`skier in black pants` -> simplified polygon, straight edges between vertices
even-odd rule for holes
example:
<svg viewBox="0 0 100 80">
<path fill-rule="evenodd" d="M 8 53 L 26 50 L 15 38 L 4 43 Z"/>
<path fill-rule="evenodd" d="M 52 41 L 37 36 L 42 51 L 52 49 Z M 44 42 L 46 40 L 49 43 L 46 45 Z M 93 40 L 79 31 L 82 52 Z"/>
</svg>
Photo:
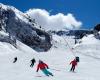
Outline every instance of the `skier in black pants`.
<svg viewBox="0 0 100 80">
<path fill-rule="evenodd" d="M 35 62 L 36 62 L 34 58 L 31 60 L 31 63 L 30 67 L 33 67 Z"/>
<path fill-rule="evenodd" d="M 17 57 L 15 57 L 13 62 L 14 64 L 17 60 Z"/>
<path fill-rule="evenodd" d="M 71 71 L 75 72 L 74 71 L 76 66 L 77 66 L 77 62 L 76 59 L 73 60 L 69 63 L 73 65 L 72 66 L 70 70 Z"/>
</svg>

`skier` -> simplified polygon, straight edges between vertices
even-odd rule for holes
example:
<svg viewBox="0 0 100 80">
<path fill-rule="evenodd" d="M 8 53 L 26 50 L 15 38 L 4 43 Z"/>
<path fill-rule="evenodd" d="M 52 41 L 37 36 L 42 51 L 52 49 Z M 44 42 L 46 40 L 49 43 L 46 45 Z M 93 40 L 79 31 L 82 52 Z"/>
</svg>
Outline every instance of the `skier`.
<svg viewBox="0 0 100 80">
<path fill-rule="evenodd" d="M 77 44 L 77 39 L 75 39 L 75 44 Z"/>
<path fill-rule="evenodd" d="M 13 62 L 14 64 L 17 60 L 17 57 L 15 57 Z"/>
<path fill-rule="evenodd" d="M 70 66 L 72 63 L 72 66 L 70 70 L 71 71 L 75 72 L 74 71 L 76 66 L 77 66 L 77 62 L 75 58 L 74 61 L 73 59 L 70 63 Z"/>
<path fill-rule="evenodd" d="M 42 61 L 40 60 L 39 59 L 39 63 L 37 67 L 37 71 L 36 71 L 37 73 L 39 69 L 47 76 L 51 75 L 52 76 L 54 75 L 46 69 L 49 69 L 48 65 Z"/>
<path fill-rule="evenodd" d="M 35 62 L 37 61 L 33 58 L 31 61 L 31 63 L 30 67 L 33 67 Z"/>
</svg>

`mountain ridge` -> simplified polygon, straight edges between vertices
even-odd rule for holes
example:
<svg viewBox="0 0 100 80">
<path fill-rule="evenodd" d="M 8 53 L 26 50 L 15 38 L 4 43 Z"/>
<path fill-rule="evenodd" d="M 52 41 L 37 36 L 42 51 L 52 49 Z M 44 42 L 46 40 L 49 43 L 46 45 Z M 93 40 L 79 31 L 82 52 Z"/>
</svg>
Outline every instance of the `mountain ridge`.
<svg viewBox="0 0 100 80">
<path fill-rule="evenodd" d="M 34 49 L 38 51 L 43 51 L 41 50 L 45 51 L 49 50 L 52 45 L 51 44 L 50 34 L 49 34 L 46 32 L 38 28 L 37 29 L 37 25 L 34 25 L 37 23 L 33 23 L 31 19 L 32 18 L 30 18 L 26 15 L 20 11 L 15 8 L 11 6 L 7 6 L 2 4 L 0 4 L 0 18 L 1 18 L 0 22 L 1 28 L 0 26 L 1 31 L 5 31 L 4 32 L 9 34 L 9 37 L 13 36 L 17 38 L 15 39 L 17 39 L 29 46 Z"/>
</svg>

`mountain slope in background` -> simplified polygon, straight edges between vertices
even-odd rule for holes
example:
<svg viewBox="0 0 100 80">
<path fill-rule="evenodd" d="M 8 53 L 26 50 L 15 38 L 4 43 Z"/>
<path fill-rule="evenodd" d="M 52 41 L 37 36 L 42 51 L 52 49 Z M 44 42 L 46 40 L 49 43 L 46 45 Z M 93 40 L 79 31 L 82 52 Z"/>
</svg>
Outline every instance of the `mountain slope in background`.
<svg viewBox="0 0 100 80">
<path fill-rule="evenodd" d="M 11 6 L 7 6 L 2 4 L 0 4 L 0 24 L 1 22 L 0 26 L 0 30 L 6 33 L 8 33 L 9 37 L 16 37 L 16 39 L 17 39 L 31 47 L 36 50 L 39 51 L 39 50 L 44 51 L 44 50 L 47 51 L 52 46 L 51 43 L 51 39 L 50 35 L 46 32 L 40 29 L 39 28 L 34 21 L 35 20 L 33 20 L 27 15 L 26 15 L 15 8 Z"/>
</svg>

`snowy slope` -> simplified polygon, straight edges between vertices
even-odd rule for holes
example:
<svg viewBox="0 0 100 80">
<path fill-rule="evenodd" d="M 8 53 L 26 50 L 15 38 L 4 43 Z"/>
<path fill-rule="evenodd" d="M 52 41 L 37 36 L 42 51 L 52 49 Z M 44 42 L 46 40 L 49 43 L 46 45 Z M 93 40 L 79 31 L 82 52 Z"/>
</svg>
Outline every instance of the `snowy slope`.
<svg viewBox="0 0 100 80">
<path fill-rule="evenodd" d="M 88 35 L 86 38 L 86 36 L 82 38 L 81 43 L 80 44 L 76 44 L 74 47 L 74 49 L 75 49 L 77 53 L 78 50 L 78 52 L 83 54 L 84 55 L 90 56 L 96 59 L 100 59 L 100 55 L 99 57 L 100 53 L 99 54 L 100 50 L 100 46 L 99 48 L 100 44 L 100 40 L 95 38 L 94 35 L 90 34 L 92 35 Z M 87 48 L 87 49 L 86 50 L 86 48 Z M 79 50 L 80 50 L 80 51 L 79 52 Z"/>
<path fill-rule="evenodd" d="M 11 45 L 7 43 L 1 42 L 0 43 L 0 76 L 0 80 L 99 80 L 100 78 L 99 73 L 100 75 L 100 69 L 99 71 L 100 65 L 100 59 L 93 58 L 96 57 L 100 57 L 99 53 L 100 51 L 99 47 L 100 45 L 100 41 L 99 41 L 96 39 L 95 38 L 93 45 L 91 42 L 91 44 L 87 42 L 88 38 L 92 41 L 92 40 L 94 37 L 90 35 L 90 36 L 83 38 L 82 43 L 75 47 L 73 51 L 75 55 L 79 56 L 80 57 L 80 61 L 76 69 L 75 73 L 69 72 L 70 66 L 69 64 L 70 62 L 74 57 L 73 53 L 72 55 L 72 50 L 70 49 L 69 48 L 66 42 L 67 41 L 71 48 L 72 47 L 74 46 L 74 42 L 73 37 L 68 36 L 66 37 L 64 36 L 60 37 L 56 35 L 53 35 L 53 43 L 55 43 L 54 45 L 48 52 L 42 52 L 38 53 L 36 52 L 32 49 L 25 45 L 19 41 L 17 41 L 17 49 L 15 48 Z M 46 77 L 40 70 L 37 74 L 36 70 L 37 64 L 39 59 L 43 60 L 45 62 L 49 65 L 50 69 L 48 70 L 51 71 L 54 75 L 54 77 Z M 33 68 L 30 68 L 30 61 L 33 57 L 36 58 L 36 62 L 37 61 Z M 14 57 L 18 56 L 18 61 L 14 64 L 13 62 L 12 64 Z M 96 54 L 94 55 L 93 56 L 95 57 L 87 56 L 88 55 L 86 54 L 91 55 L 94 53 Z M 91 53 L 86 53 L 89 51 L 91 51 Z M 43 76 L 41 77 L 35 77 L 37 76 Z M 56 47 L 58 48 L 54 47 L 54 46 L 58 46 Z M 95 56 L 95 55 L 99 55 L 97 56 Z"/>
</svg>

